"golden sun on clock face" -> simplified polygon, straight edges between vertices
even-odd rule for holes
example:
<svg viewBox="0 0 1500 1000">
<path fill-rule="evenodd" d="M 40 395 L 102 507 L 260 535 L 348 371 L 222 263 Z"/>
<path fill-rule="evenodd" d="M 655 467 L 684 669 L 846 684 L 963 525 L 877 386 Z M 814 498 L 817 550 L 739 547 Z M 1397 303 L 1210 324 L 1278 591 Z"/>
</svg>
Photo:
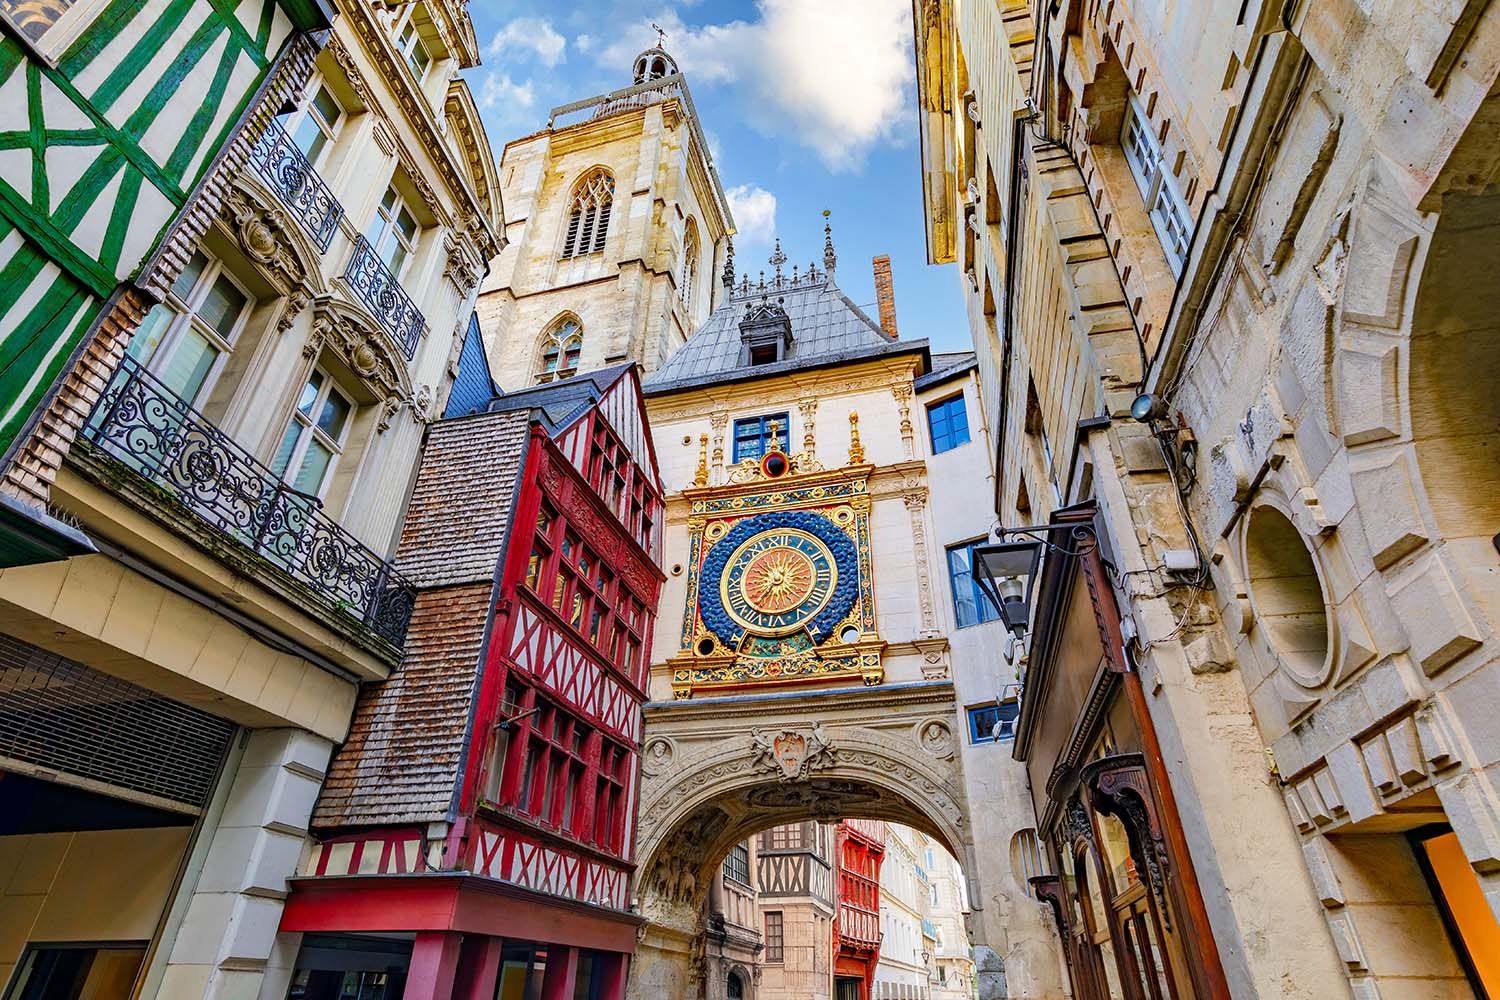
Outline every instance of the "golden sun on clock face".
<svg viewBox="0 0 1500 1000">
<path fill-rule="evenodd" d="M 798 529 L 784 528 L 759 533 L 744 542 L 729 556 L 720 581 L 720 593 L 726 613 L 748 632 L 768 636 L 784 635 L 801 628 L 826 605 L 837 583 L 838 571 L 833 555 L 820 539 Z"/>
</svg>

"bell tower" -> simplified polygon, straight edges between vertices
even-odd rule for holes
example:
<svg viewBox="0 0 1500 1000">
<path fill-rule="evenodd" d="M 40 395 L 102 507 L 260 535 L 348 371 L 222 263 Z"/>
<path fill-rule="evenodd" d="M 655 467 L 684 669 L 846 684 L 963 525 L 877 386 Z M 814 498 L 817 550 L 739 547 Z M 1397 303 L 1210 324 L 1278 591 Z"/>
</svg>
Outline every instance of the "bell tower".
<svg viewBox="0 0 1500 1000">
<path fill-rule="evenodd" d="M 494 262 L 478 302 L 477 313 L 491 368 L 503 389 L 512 390 L 624 361 L 636 361 L 650 373 L 708 317 L 723 289 L 714 278 L 729 253 L 733 222 L 684 77 L 660 40 L 634 59 L 630 85 L 552 109 L 544 129 L 506 144 L 500 166 L 509 245 Z"/>
</svg>

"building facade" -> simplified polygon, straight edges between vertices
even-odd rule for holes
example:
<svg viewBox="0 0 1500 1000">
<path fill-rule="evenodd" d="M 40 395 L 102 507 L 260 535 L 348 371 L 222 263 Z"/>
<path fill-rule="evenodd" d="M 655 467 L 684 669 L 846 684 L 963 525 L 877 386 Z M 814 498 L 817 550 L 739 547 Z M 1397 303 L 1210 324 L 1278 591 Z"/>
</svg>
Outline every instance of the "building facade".
<svg viewBox="0 0 1500 1000">
<path fill-rule="evenodd" d="M 404 652 L 415 590 L 389 559 L 425 428 L 447 396 L 485 262 L 501 245 L 501 212 L 488 144 L 458 70 L 479 58 L 471 25 L 460 5 L 426 1 L 392 10 L 258 2 L 234 4 L 5 4 L 9 111 L 42 116 L 32 133 L 51 146 L 6 154 L 7 165 L 44 157 L 48 185 L 4 204 L 34 206 L 24 229 L 11 225 L 11 267 L 32 289 L 17 301 L 26 314 L 25 388 L 8 397 L 27 411 L 5 475 L 8 494 L 66 520 L 83 544 L 0 572 L 6 877 L 2 962 L 14 988 L 28 995 L 254 996 L 285 997 L 295 954 L 275 932 L 332 748 L 346 737 L 359 685 L 387 677 Z M 23 52 L 9 30 L 29 31 L 34 51 Z"/>
<path fill-rule="evenodd" d="M 834 876 L 834 833 L 832 825 L 814 822 L 781 824 L 757 835 L 758 912 L 763 944 L 761 982 L 757 995 L 765 1000 L 791 1000 L 798 997 L 830 997 L 834 976 L 834 921 L 836 905 L 836 884 Z"/>
<path fill-rule="evenodd" d="M 495 262 L 478 307 L 496 379 L 509 389 L 631 359 L 649 373 L 685 341 L 722 295 L 717 279 L 734 225 L 686 82 L 670 55 L 655 47 L 636 58 L 631 85 L 551 110 L 545 130 L 506 143 L 499 162 L 508 212 L 508 247 Z"/>
<path fill-rule="evenodd" d="M 1009 542 L 1043 538 L 1040 573 L 1001 569 L 1031 593 L 1017 753 L 1031 767 L 1042 859 L 1035 885 L 1055 903 L 1076 996 L 1480 996 L 1497 986 L 1495 727 L 1477 691 L 1493 688 L 1493 546 L 1478 537 L 1489 477 L 1471 446 L 1493 403 L 1470 392 L 1495 355 L 1481 320 L 1489 292 L 1460 293 L 1462 271 L 1494 262 L 1495 101 L 1500 20 L 1484 5 L 1442 9 L 1395 4 L 1202 7 L 1083 3 L 921 6 L 916 31 L 929 255 L 963 270 L 997 466 L 993 505 Z"/>
<path fill-rule="evenodd" d="M 709 1000 L 747 1000 L 759 996 L 765 944 L 758 904 L 758 864 L 755 837 L 734 846 L 724 861 L 718 881 L 710 886 L 705 943 L 704 996 Z"/>
<path fill-rule="evenodd" d="M 887 828 L 886 849 L 880 871 L 881 902 L 879 912 L 880 919 L 881 949 L 873 980 L 873 996 L 878 1000 L 930 1000 L 929 969 L 935 969 L 932 945 L 936 930 L 930 918 L 932 909 L 929 877 L 923 863 L 924 851 L 916 831 L 893 824 Z"/>
<path fill-rule="evenodd" d="M 884 823 L 878 820 L 848 819 L 840 822 L 835 829 L 835 939 L 833 1000 L 871 1000 L 875 972 L 882 937 L 880 923 L 880 877 L 886 833 Z"/>
<path fill-rule="evenodd" d="M 639 918 L 629 913 L 641 716 L 647 663 L 659 586 L 660 490 L 635 369 L 627 364 L 482 402 L 456 398 L 458 415 L 431 428 L 396 562 L 417 589 L 407 653 L 389 679 L 363 690 L 347 740 L 334 757 L 310 823 L 317 842 L 305 856 L 281 922 L 282 944 L 296 951 L 292 993 L 313 1000 L 373 991 L 410 998 L 622 997 Z M 468 360 L 483 367 L 477 336 Z"/>
</svg>

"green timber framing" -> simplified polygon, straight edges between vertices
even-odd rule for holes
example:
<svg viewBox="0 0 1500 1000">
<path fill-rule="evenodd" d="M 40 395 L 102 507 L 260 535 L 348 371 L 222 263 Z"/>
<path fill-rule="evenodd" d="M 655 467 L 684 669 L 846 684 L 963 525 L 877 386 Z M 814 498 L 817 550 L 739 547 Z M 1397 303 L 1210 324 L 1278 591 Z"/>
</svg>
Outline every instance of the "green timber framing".
<svg viewBox="0 0 1500 1000">
<path fill-rule="evenodd" d="M 58 395 L 76 367 L 75 396 L 104 383 L 146 309 L 163 294 L 212 218 L 227 177 L 242 165 L 250 144 L 293 89 L 302 86 L 334 16 L 327 0 L 12 0 L 0 3 L 0 465 L 5 491 L 24 501 L 0 518 L 0 566 L 87 551 L 87 541 L 46 514 L 49 482 L 79 423 Z M 49 53 L 46 20 L 62 12 L 88 22 Z"/>
</svg>

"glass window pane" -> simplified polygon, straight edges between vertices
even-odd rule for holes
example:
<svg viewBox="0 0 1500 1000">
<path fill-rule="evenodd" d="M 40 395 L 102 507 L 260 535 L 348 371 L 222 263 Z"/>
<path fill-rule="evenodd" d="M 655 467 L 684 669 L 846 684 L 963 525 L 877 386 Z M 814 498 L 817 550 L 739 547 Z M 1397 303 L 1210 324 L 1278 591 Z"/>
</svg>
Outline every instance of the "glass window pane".
<svg viewBox="0 0 1500 1000">
<path fill-rule="evenodd" d="M 294 419 L 290 422 L 274 455 L 271 463 L 272 471 L 279 477 L 283 476 L 287 468 L 300 436 L 304 430 L 304 426 Z"/>
<path fill-rule="evenodd" d="M 221 275 L 215 281 L 197 312 L 208 324 L 227 340 L 240 314 L 247 302 L 246 296 L 226 278 Z"/>
<path fill-rule="evenodd" d="M 202 251 L 196 251 L 185 266 L 183 271 L 172 286 L 172 292 L 182 299 L 187 299 L 192 289 L 197 283 L 208 263 L 208 259 Z"/>
<path fill-rule="evenodd" d="M 398 211 L 396 217 L 397 227 L 409 245 L 414 239 L 418 228 L 415 219 L 403 205 Z"/>
<path fill-rule="evenodd" d="M 955 606 L 956 625 L 961 628 L 979 623 L 979 611 L 975 602 L 969 558 L 970 554 L 968 545 L 952 547 L 948 551 L 949 569 Z"/>
<path fill-rule="evenodd" d="M 158 373 L 163 383 L 180 397 L 190 403 L 195 401 L 220 353 L 218 349 L 193 327 L 189 325 L 184 331 L 163 370 Z"/>
<path fill-rule="evenodd" d="M 380 255 L 387 267 L 393 274 L 399 275 L 407 257 L 407 250 L 396 238 L 390 238 Z"/>
<path fill-rule="evenodd" d="M 292 486 L 299 491 L 316 495 L 320 493 L 324 476 L 332 461 L 333 453 L 317 440 L 309 440 L 301 464 L 292 482 Z"/>
<path fill-rule="evenodd" d="M 313 98 L 312 105 L 323 121 L 331 126 L 336 123 L 342 112 L 338 102 L 325 86 L 320 85 Z"/>
<path fill-rule="evenodd" d="M 317 422 L 320 429 L 335 441 L 340 441 L 352 404 L 339 392 L 335 390 L 330 392 Z"/>
<path fill-rule="evenodd" d="M 304 414 L 310 415 L 317 398 L 324 377 L 321 371 L 314 370 L 305 385 L 297 403 L 297 409 Z"/>
<path fill-rule="evenodd" d="M 306 156 L 309 161 L 315 161 L 326 141 L 326 137 L 322 129 L 311 114 L 303 117 L 293 136 L 293 143 Z"/>
<path fill-rule="evenodd" d="M 398 195 L 396 191 L 393 187 L 388 187 L 386 192 L 382 199 L 381 205 L 388 210 L 392 208 L 398 202 Z"/>
<path fill-rule="evenodd" d="M 127 349 L 128 354 L 144 365 L 149 365 L 163 338 L 171 321 L 178 315 L 165 304 L 158 304 L 153 307 L 132 336 Z"/>
</svg>

